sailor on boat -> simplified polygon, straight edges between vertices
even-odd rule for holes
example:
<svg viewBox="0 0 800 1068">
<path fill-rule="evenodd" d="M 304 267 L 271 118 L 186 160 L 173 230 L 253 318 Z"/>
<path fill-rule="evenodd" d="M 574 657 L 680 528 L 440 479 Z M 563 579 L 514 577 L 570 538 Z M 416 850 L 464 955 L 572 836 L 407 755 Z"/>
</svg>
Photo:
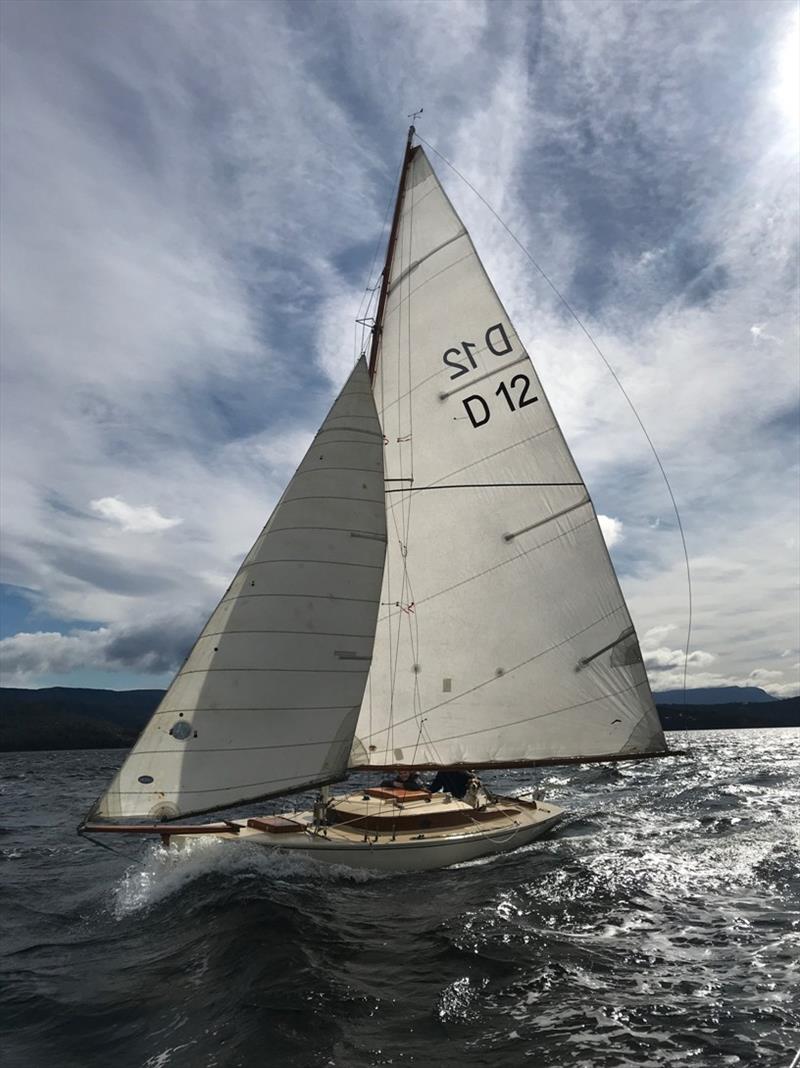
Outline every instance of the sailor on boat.
<svg viewBox="0 0 800 1068">
<path fill-rule="evenodd" d="M 440 791 L 450 794 L 459 800 L 463 799 L 472 780 L 477 778 L 474 773 L 444 768 L 439 770 L 428 788 L 432 793 Z"/>
<path fill-rule="evenodd" d="M 404 768 L 398 768 L 395 773 L 381 782 L 381 787 L 409 790 L 426 790 L 430 789 L 426 785 L 419 777 L 417 773 L 414 769 Z"/>
</svg>

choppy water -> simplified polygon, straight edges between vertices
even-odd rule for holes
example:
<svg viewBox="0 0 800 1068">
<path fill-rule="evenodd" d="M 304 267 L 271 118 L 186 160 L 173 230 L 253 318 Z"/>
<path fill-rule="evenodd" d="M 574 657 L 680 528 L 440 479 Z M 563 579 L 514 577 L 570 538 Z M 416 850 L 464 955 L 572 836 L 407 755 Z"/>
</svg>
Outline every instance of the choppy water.
<svg viewBox="0 0 800 1068">
<path fill-rule="evenodd" d="M 377 1065 L 609 1068 L 620 1066 L 790 1066 L 800 1040 L 800 730 L 771 730 L 675 735 L 672 743 L 692 746 L 692 758 L 556 770 L 538 776 L 550 799 L 572 811 L 569 821 L 551 838 L 511 854 L 438 872 L 397 877 L 331 870 L 252 847 L 207 843 L 176 855 L 151 844 L 125 843 L 126 860 L 75 837 L 74 827 L 124 756 L 120 751 L 0 754 L 3 944 L 1 1006 L 4 1064 L 10 1068 L 219 1068 L 277 1066 L 356 1068 Z M 531 777 L 518 773 L 494 779 L 497 786 L 520 789 Z"/>
</svg>

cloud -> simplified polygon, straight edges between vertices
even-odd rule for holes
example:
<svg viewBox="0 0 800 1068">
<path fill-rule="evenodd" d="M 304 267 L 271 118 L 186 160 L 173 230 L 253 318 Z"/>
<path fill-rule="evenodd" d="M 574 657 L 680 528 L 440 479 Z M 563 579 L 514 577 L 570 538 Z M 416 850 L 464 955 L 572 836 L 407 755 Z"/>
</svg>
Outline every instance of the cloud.
<svg viewBox="0 0 800 1068">
<path fill-rule="evenodd" d="M 129 505 L 122 499 L 117 497 L 106 497 L 90 501 L 90 508 L 104 518 L 116 523 L 125 531 L 140 533 L 153 533 L 171 528 L 183 522 L 181 518 L 168 518 L 161 515 L 155 507 L 147 505 L 137 507 Z"/>
<path fill-rule="evenodd" d="M 675 624 L 664 624 L 649 629 L 640 639 L 640 645 L 643 650 L 651 648 L 658 644 L 668 634 L 675 631 L 677 628 Z"/>
<path fill-rule="evenodd" d="M 0 660 L 3 685 L 20 686 L 33 684 L 42 676 L 68 676 L 91 669 L 98 671 L 134 671 L 146 677 L 157 677 L 159 683 L 163 683 L 163 674 L 175 672 L 189 651 L 203 622 L 201 618 L 183 615 L 160 618 L 130 626 L 103 627 L 93 630 L 76 628 L 67 633 L 51 632 L 19 633 L 0 641 Z"/>
<path fill-rule="evenodd" d="M 757 323 L 750 326 L 750 331 L 754 344 L 758 344 L 762 341 L 772 341 L 781 344 L 781 339 L 766 332 L 767 323 Z"/>
<path fill-rule="evenodd" d="M 645 664 L 649 672 L 657 672 L 670 669 L 683 667 L 685 656 L 684 650 L 677 649 L 673 650 L 666 647 L 662 647 L 648 651 L 645 655 Z M 715 661 L 715 655 L 701 650 L 693 650 L 688 657 L 688 664 L 693 667 L 706 667 Z"/>
<path fill-rule="evenodd" d="M 645 633 L 640 643 L 646 668 L 651 676 L 655 675 L 654 684 L 661 689 L 665 688 L 662 676 L 663 671 L 675 676 L 677 671 L 680 675 L 680 685 L 683 685 L 683 670 L 686 659 L 686 650 L 672 648 L 662 643 L 667 635 L 677 629 L 673 624 L 652 628 Z M 688 663 L 690 669 L 705 668 L 716 660 L 715 654 L 696 649 L 689 652 Z"/>
<path fill-rule="evenodd" d="M 800 125 L 800 62 L 797 58 L 800 54 L 800 13 L 795 7 L 783 24 L 784 34 L 779 45 L 773 96 L 778 109 L 785 115 L 791 127 L 797 130 Z"/>
<path fill-rule="evenodd" d="M 797 272 L 796 130 L 786 108 L 795 75 L 794 16 L 782 2 L 740 7 L 734 20 L 721 5 L 685 4 L 679 20 L 670 4 L 401 2 L 306 5 L 245 5 L 234 20 L 226 3 L 176 5 L 142 1 L 110 5 L 99 21 L 93 5 L 5 3 L 3 56 L 4 152 L 2 480 L 5 579 L 35 591 L 52 619 L 64 619 L 62 638 L 27 639 L 67 669 L 69 648 L 93 664 L 123 663 L 108 652 L 113 637 L 184 604 L 188 618 L 203 619 L 253 542 L 360 347 L 352 321 L 382 261 L 386 213 L 396 186 L 406 111 L 425 105 L 419 128 L 493 204 L 569 301 L 620 376 L 660 452 L 681 509 L 693 568 L 694 632 L 690 679 L 748 679 L 754 670 L 773 672 L 771 692 L 800 686 L 782 651 L 800 646 L 792 589 L 796 576 L 796 424 L 785 399 L 796 394 Z M 467 186 L 433 158 L 533 359 L 598 509 L 639 633 L 662 631 L 650 649 L 659 681 L 680 676 L 687 601 L 682 549 L 669 499 L 634 419 L 588 340 L 535 268 Z M 111 638 L 75 631 L 74 620 L 101 622 Z"/>
<path fill-rule="evenodd" d="M 792 696 L 797 693 L 797 684 L 783 670 L 759 668 L 746 673 L 708 670 L 718 659 L 714 654 L 698 649 L 689 652 L 686 682 L 688 689 L 730 686 L 747 687 L 758 686 L 776 698 Z M 640 643 L 646 668 L 650 676 L 651 685 L 656 693 L 661 691 L 682 689 L 684 684 L 684 671 L 685 649 L 671 648 L 663 643 L 666 635 L 679 629 L 671 624 L 652 628 L 645 633 Z M 796 677 L 800 665 L 794 664 L 791 675 Z"/>
<path fill-rule="evenodd" d="M 623 523 L 618 519 L 600 514 L 598 514 L 597 518 L 607 546 L 610 549 L 621 542 L 624 538 L 623 527 Z"/>
</svg>

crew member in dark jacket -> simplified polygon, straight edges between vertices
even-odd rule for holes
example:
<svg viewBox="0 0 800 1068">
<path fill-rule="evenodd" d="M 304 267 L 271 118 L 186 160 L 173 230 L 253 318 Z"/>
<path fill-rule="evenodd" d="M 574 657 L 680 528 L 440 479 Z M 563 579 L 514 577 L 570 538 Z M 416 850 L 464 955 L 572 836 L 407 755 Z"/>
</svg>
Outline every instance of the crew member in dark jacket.
<svg viewBox="0 0 800 1068">
<path fill-rule="evenodd" d="M 408 790 L 427 790 L 428 788 L 413 769 L 398 769 L 395 775 L 388 778 L 380 783 L 382 787 L 389 787 Z"/>
<path fill-rule="evenodd" d="M 428 789 L 432 792 L 443 791 L 451 794 L 458 799 L 464 799 L 470 780 L 475 777 L 473 773 L 449 769 L 440 769 Z"/>
</svg>

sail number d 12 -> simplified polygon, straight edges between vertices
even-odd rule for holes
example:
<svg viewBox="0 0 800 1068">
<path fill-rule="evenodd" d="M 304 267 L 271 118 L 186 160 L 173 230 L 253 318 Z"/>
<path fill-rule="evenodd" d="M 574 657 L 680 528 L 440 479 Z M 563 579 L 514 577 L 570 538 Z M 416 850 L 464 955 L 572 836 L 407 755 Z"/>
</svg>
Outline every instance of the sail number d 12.
<svg viewBox="0 0 800 1068">
<path fill-rule="evenodd" d="M 462 341 L 459 347 L 452 347 L 446 350 L 442 358 L 445 365 L 453 369 L 454 373 L 449 376 L 452 381 L 477 368 L 477 364 L 473 354 L 479 347 L 477 342 Z M 507 355 L 512 352 L 513 347 L 502 323 L 498 323 L 489 327 L 485 332 L 485 347 L 493 354 L 497 356 Z"/>
<path fill-rule="evenodd" d="M 527 374 L 519 373 L 512 377 L 508 385 L 501 381 L 494 393 L 496 397 L 504 399 L 509 409 L 513 412 L 538 401 L 538 396 L 530 394 L 530 380 Z M 461 400 L 474 429 L 489 422 L 491 415 L 490 403 L 481 394 L 474 394 Z"/>
</svg>

